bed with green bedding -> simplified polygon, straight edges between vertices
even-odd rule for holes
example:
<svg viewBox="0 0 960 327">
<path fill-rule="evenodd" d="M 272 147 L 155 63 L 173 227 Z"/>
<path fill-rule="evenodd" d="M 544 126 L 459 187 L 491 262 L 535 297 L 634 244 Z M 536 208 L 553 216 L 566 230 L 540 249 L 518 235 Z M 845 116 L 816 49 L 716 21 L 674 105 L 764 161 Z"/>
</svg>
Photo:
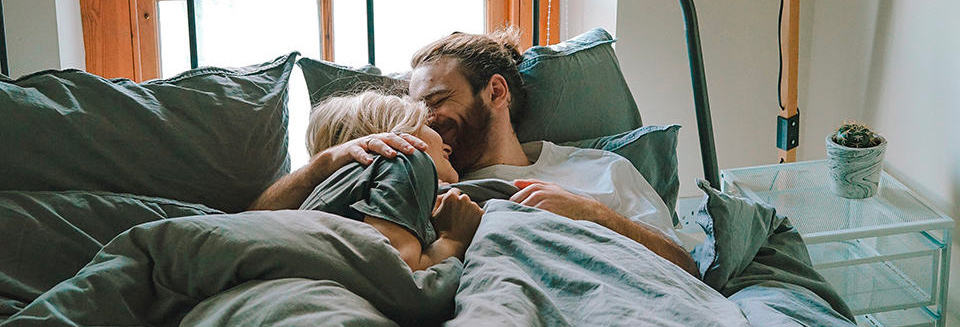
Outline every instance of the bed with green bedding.
<svg viewBox="0 0 960 327">
<path fill-rule="evenodd" d="M 421 272 L 411 272 L 385 237 L 364 223 L 318 211 L 255 211 L 227 215 L 202 206 L 115 194 L 2 192 L 0 199 L 5 214 L 1 234 L 5 249 L 0 270 L 1 326 L 148 325 L 254 325 L 279 326 L 327 324 L 332 325 L 418 326 L 425 325 L 472 326 L 484 324 L 526 326 L 643 325 L 684 326 L 697 325 L 742 326 L 776 320 L 805 326 L 826 322 L 833 326 L 851 325 L 844 304 L 811 268 L 801 241 L 789 222 L 763 206 L 711 193 L 702 210 L 705 225 L 713 214 L 714 229 L 753 227 L 736 231 L 748 244 L 735 244 L 722 236 L 695 252 L 705 276 L 701 281 L 633 241 L 593 223 L 574 220 L 495 198 L 486 201 L 484 218 L 464 261 L 452 258 Z M 28 227 L 48 231 L 41 241 L 25 242 Z M 137 222 L 97 250 L 95 240 Z M 113 216 L 110 226 L 83 222 Z M 743 221 L 737 226 L 723 226 L 722 221 Z M 64 246 L 41 246 L 37 243 L 50 243 Z M 87 247 L 78 246 L 88 236 Z"/>
<path fill-rule="evenodd" d="M 464 260 L 449 259 L 424 271 L 412 273 L 385 238 L 368 225 L 320 211 L 244 211 L 247 205 L 277 178 L 288 172 L 286 88 L 297 54 L 293 53 L 262 64 L 239 68 L 199 68 L 170 79 L 137 84 L 126 80 L 107 80 L 76 70 L 39 72 L 16 80 L 0 79 L 0 197 L 0 326 L 128 325 L 133 326 L 218 325 L 314 326 L 319 325 L 406 326 L 441 325 L 586 326 L 799 325 L 852 326 L 849 310 L 811 266 L 804 245 L 789 220 L 765 205 L 723 195 L 703 185 L 706 196 L 697 218 L 709 234 L 706 242 L 693 251 L 703 278 L 695 278 L 631 240 L 595 224 L 574 220 L 502 200 L 512 192 L 503 182 L 462 184 L 461 188 L 485 200 L 486 213 Z M 640 126 L 639 112 L 624 83 L 609 97 L 571 96 L 576 105 L 549 103 L 546 95 L 526 115 L 526 136 L 607 150 L 628 158 L 668 205 L 675 203 L 678 184 L 675 151 L 678 126 Z M 557 92 L 550 80 L 587 81 L 600 85 L 623 82 L 610 45 L 612 37 L 596 30 L 560 46 L 527 52 L 524 68 L 531 92 Z M 549 127 L 577 123 L 577 108 L 600 108 L 591 115 L 626 117 L 621 124 L 578 129 L 576 136 Z M 315 86 L 367 78 L 343 69 L 324 76 L 334 79 L 318 84 L 308 65 L 300 64 L 309 83 Z M 617 96 L 621 104 L 603 112 L 602 101 Z M 600 64 L 606 69 L 569 68 L 570 63 Z M 608 72 L 597 76 L 567 76 L 569 72 Z M 568 117 L 560 124 L 547 123 L 546 117 Z"/>
</svg>

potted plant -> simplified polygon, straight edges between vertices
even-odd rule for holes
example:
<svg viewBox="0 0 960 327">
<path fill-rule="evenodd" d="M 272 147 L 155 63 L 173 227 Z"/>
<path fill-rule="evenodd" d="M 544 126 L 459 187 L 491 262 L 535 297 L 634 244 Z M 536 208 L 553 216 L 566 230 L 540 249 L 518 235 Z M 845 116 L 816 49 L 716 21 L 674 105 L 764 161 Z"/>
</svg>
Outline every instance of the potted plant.
<svg viewBox="0 0 960 327">
<path fill-rule="evenodd" d="M 834 193 L 844 198 L 859 199 L 870 197 L 874 195 L 878 187 L 879 179 L 883 156 L 887 143 L 885 139 L 862 124 L 855 122 L 844 122 L 834 133 L 826 137 L 826 148 L 829 168 L 832 179 L 831 187 Z"/>
</svg>

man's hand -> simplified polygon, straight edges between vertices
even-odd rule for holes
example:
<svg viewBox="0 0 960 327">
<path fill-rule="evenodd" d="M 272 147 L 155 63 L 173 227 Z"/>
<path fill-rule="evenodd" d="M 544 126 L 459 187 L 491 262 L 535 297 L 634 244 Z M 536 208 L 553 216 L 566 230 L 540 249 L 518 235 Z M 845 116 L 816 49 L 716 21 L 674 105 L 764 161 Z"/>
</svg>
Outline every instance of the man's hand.
<svg viewBox="0 0 960 327">
<path fill-rule="evenodd" d="M 463 244 L 463 251 L 470 244 L 481 220 L 484 210 L 475 202 L 471 201 L 468 195 L 460 193 L 459 189 L 453 188 L 447 192 L 439 196 L 437 200 L 438 204 L 433 211 L 433 222 L 440 238 L 446 238 Z"/>
<path fill-rule="evenodd" d="M 427 150 L 427 144 L 418 138 L 408 133 L 379 133 L 358 138 L 330 148 L 318 153 L 315 157 L 319 156 L 325 152 L 332 156 L 332 165 L 336 166 L 336 170 L 352 161 L 356 161 L 366 165 L 372 163 L 374 157 L 369 153 L 376 153 L 389 158 L 395 157 L 398 151 L 408 155 L 413 154 L 416 149 L 423 150 Z"/>
<path fill-rule="evenodd" d="M 398 151 L 411 155 L 416 149 L 425 150 L 427 146 L 425 142 L 412 135 L 404 133 L 380 133 L 361 137 L 327 149 L 315 154 L 307 165 L 302 167 L 278 180 L 261 194 L 250 206 L 248 210 L 266 210 L 297 209 L 313 189 L 319 184 L 339 169 L 353 161 L 366 165 L 372 163 L 374 157 L 367 152 L 377 153 L 390 158 L 395 157 Z"/>
<path fill-rule="evenodd" d="M 522 179 L 512 182 L 521 190 L 513 195 L 510 200 L 524 205 L 545 210 L 566 217 L 577 220 L 589 220 L 594 221 L 598 218 L 603 217 L 615 212 L 594 199 L 572 193 L 553 183 L 529 179 Z"/>
</svg>

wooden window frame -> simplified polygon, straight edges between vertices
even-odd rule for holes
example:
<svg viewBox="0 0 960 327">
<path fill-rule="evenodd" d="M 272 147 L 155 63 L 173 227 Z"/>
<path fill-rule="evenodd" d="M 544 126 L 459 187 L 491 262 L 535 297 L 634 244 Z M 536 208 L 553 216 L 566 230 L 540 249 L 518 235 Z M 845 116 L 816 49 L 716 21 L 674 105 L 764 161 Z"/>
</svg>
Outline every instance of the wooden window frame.
<svg viewBox="0 0 960 327">
<path fill-rule="evenodd" d="M 512 26 L 518 28 L 521 34 L 521 44 L 524 49 L 533 45 L 533 14 L 534 0 L 486 0 L 486 31 L 490 32 L 505 27 Z M 547 45 L 559 43 L 560 19 L 559 0 L 539 0 L 539 40 L 538 45 Z"/>
<path fill-rule="evenodd" d="M 157 19 L 157 0 L 80 0 L 80 5 L 84 44 L 86 71 L 108 78 L 128 78 L 138 82 L 160 77 L 159 34 Z"/>
<path fill-rule="evenodd" d="M 161 72 L 157 3 L 164 0 L 80 0 L 87 71 L 107 78 L 126 77 L 138 82 L 161 77 Z M 533 45 L 533 14 L 534 0 L 485 0 L 485 31 L 490 32 L 510 25 L 520 30 L 521 44 L 524 49 Z M 539 46 L 559 43 L 559 29 L 560 23 L 559 0 L 539 0 Z M 333 0 L 317 0 L 323 60 L 334 62 L 334 51 Z"/>
</svg>

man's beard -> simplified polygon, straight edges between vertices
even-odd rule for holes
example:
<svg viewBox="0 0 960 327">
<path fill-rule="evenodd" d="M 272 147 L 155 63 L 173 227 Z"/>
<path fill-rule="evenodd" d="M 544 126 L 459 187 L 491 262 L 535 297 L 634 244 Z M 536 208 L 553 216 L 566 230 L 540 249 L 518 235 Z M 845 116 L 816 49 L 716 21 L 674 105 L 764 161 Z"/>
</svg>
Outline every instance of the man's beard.
<svg viewBox="0 0 960 327">
<path fill-rule="evenodd" d="M 490 109 L 479 97 L 475 97 L 473 103 L 469 108 L 462 126 L 458 126 L 457 135 L 453 144 L 450 144 L 453 149 L 450 160 L 453 166 L 461 176 L 470 171 L 482 167 L 475 167 L 486 149 L 490 130 Z"/>
</svg>

